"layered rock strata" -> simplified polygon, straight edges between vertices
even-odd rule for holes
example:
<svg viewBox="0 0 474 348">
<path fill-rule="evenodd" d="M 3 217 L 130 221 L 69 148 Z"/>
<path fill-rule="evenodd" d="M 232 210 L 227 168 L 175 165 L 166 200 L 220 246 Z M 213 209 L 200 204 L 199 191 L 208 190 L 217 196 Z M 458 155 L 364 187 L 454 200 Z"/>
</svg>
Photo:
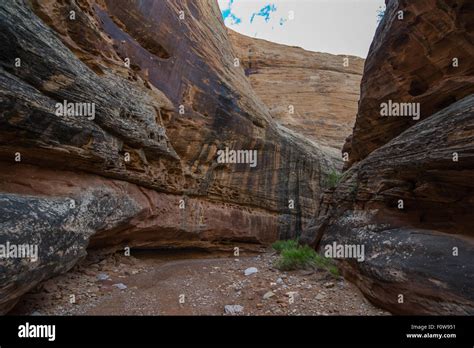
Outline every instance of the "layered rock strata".
<svg viewBox="0 0 474 348">
<path fill-rule="evenodd" d="M 259 39 L 255 39 L 230 31 L 229 35 L 237 54 L 256 93 L 269 108 L 272 116 L 277 122 L 303 135 L 307 138 L 332 150 L 336 158 L 341 159 L 340 151 L 346 139 L 351 133 L 357 111 L 364 60 L 358 57 L 306 51 L 298 47 L 290 47 Z"/>
<path fill-rule="evenodd" d="M 392 0 L 387 2 L 386 14 L 378 28 L 367 58 L 362 79 L 359 107 L 353 133 L 346 146 L 349 156 L 348 166 L 363 159 L 374 150 L 385 144 L 419 121 L 409 117 L 380 117 L 381 103 L 391 101 L 397 103 L 420 103 L 420 120 L 425 119 L 464 97 L 474 93 L 474 28 L 472 22 L 472 15 L 474 11 L 474 4 L 470 1 L 440 1 L 430 0 L 422 1 Z"/>
<path fill-rule="evenodd" d="M 474 13 L 474 8 L 470 1 L 387 1 L 387 11 L 378 29 L 367 60 L 361 87 L 362 92 L 351 144 L 344 149 L 350 152 L 350 168 L 345 172 L 336 188 L 324 194 L 317 217 L 305 232 L 302 240 L 313 245 L 324 253 L 341 249 L 340 266 L 345 276 L 353 280 L 371 301 L 397 314 L 474 314 L 474 268 L 473 264 L 474 240 L 472 225 L 474 218 L 474 113 L 472 45 L 473 28 L 469 20 Z M 414 114 L 384 117 L 380 114 L 382 104 L 395 103 L 418 103 L 421 111 L 419 119 Z M 452 65 L 458 57 L 459 66 Z"/>
<path fill-rule="evenodd" d="M 266 106 L 255 96 L 242 68 L 234 66 L 235 55 L 215 1 L 111 1 L 36 1 L 15 0 L 0 3 L 0 36 L 3 48 L 0 53 L 0 137 L 1 215 L 0 244 L 37 245 L 39 259 L 34 264 L 23 258 L 0 259 L 0 312 L 7 312 L 22 294 L 44 279 L 66 271 L 84 255 L 87 246 L 146 247 L 210 247 L 217 244 L 242 242 L 265 243 L 299 234 L 314 214 L 325 175 L 335 167 L 330 154 L 314 143 L 274 122 Z M 241 151 L 241 164 L 217 162 L 219 151 Z M 255 162 L 248 163 L 253 153 Z"/>
</svg>

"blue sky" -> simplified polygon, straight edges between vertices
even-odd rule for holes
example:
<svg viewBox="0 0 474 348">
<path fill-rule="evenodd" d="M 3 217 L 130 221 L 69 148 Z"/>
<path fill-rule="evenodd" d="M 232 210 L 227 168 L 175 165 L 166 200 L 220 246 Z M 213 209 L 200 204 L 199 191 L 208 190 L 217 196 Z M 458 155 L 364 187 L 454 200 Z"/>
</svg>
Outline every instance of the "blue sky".
<svg viewBox="0 0 474 348">
<path fill-rule="evenodd" d="M 359 56 L 365 58 L 377 26 L 378 11 L 384 7 L 384 0 L 244 0 L 218 0 L 219 5 L 226 25 L 234 30 L 246 35 L 293 46 L 299 46 L 312 51 L 326 52 L 336 54 L 346 54 Z"/>
</svg>

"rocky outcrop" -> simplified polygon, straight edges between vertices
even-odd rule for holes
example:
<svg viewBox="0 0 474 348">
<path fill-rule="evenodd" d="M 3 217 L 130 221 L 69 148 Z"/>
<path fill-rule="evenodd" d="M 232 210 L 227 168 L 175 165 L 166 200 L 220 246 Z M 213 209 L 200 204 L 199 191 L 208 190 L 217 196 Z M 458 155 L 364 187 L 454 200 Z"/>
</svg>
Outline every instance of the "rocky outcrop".
<svg viewBox="0 0 474 348">
<path fill-rule="evenodd" d="M 289 47 L 264 40 L 251 38 L 229 30 L 229 35 L 237 54 L 256 93 L 269 108 L 272 116 L 278 122 L 328 149 L 337 159 L 341 159 L 340 152 L 345 140 L 351 133 L 357 111 L 364 60 L 353 56 L 336 55 L 306 51 L 298 47 Z"/>
<path fill-rule="evenodd" d="M 360 161 L 374 150 L 387 143 L 418 121 L 408 117 L 380 117 L 381 104 L 390 101 L 400 103 L 420 103 L 420 119 L 426 118 L 468 95 L 474 93 L 474 63 L 472 59 L 474 52 L 474 30 L 472 22 L 473 6 L 472 1 L 442 1 L 430 0 L 422 1 L 392 0 L 387 2 L 386 14 L 378 29 L 365 64 L 358 112 L 352 138 L 348 140 L 346 148 L 349 154 L 348 168 L 352 163 Z"/>
<path fill-rule="evenodd" d="M 469 96 L 412 127 L 347 171 L 338 187 L 324 197 L 316 225 L 306 237 L 306 241 L 317 245 L 323 253 L 327 246 L 332 244 L 364 246 L 364 259 L 361 263 L 352 258 L 343 259 L 340 263 L 345 275 L 354 281 L 371 300 L 395 313 L 440 314 L 474 314 L 474 299 L 472 291 L 474 283 L 474 267 L 471 260 L 474 250 L 474 237 L 471 226 L 474 216 L 474 188 L 473 184 L 474 174 L 474 96 Z M 459 163 L 452 161 L 454 151 L 460 155 Z M 403 303 L 399 303 L 399 295 L 403 295 Z"/>
<path fill-rule="evenodd" d="M 474 253 L 474 235 L 471 227 L 474 216 L 474 107 L 472 58 L 472 27 L 467 21 L 474 13 L 472 5 L 467 1 L 458 1 L 448 6 L 444 1 L 411 1 L 387 1 L 387 10 L 374 39 L 362 79 L 362 92 L 357 119 L 352 138 L 351 160 L 353 165 L 345 172 L 336 188 L 323 194 L 318 216 L 305 232 L 302 240 L 313 245 L 323 252 L 331 251 L 335 244 L 347 252 L 339 254 L 340 266 L 345 276 L 353 280 L 370 300 L 394 313 L 403 314 L 474 314 L 474 268 L 472 260 Z M 390 99 L 395 102 L 420 102 L 421 119 L 417 121 L 410 117 L 380 117 L 380 105 Z M 459 69 L 451 66 L 453 57 L 459 57 Z M 402 10 L 405 20 L 397 20 Z"/>
<path fill-rule="evenodd" d="M 15 0 L 0 3 L 0 36 L 3 48 L 0 54 L 0 211 L 0 243 L 38 245 L 39 259 L 31 264 L 25 259 L 0 259 L 0 312 L 7 312 L 21 295 L 42 280 L 69 269 L 85 252 L 87 246 L 146 247 L 191 246 L 204 247 L 233 242 L 265 243 L 299 234 L 315 211 L 325 174 L 333 170 L 334 162 L 324 149 L 274 122 L 266 106 L 254 94 L 242 68 L 234 66 L 235 55 L 215 1 L 80 1 L 36 1 Z M 257 163 L 218 163 L 218 150 L 257 150 Z M 58 104 L 75 107 L 74 113 L 61 113 Z"/>
</svg>

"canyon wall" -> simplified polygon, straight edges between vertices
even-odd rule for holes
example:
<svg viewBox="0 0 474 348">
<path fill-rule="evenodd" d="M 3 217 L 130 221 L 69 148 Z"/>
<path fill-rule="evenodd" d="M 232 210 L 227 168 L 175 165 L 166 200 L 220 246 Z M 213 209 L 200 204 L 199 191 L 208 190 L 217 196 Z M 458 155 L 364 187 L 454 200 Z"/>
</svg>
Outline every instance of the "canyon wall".
<svg viewBox="0 0 474 348">
<path fill-rule="evenodd" d="M 380 117 L 380 103 L 389 101 L 406 103 L 410 102 L 421 103 L 420 120 L 424 119 L 474 92 L 474 65 L 471 60 L 474 54 L 472 17 L 474 4 L 469 1 L 438 1 L 434 0 L 410 1 L 397 0 L 387 2 L 386 16 L 377 30 L 376 36 L 372 43 L 364 69 L 358 113 L 352 136 L 345 145 L 349 155 L 348 167 L 353 163 L 360 161 L 374 150 L 387 143 L 417 122 L 409 117 L 402 118 L 392 117 Z"/>
<path fill-rule="evenodd" d="M 350 155 L 338 187 L 324 193 L 326 176 L 341 164 L 337 152 L 352 125 L 363 59 L 312 53 L 226 32 L 216 1 L 92 0 L 77 1 L 15 0 L 0 3 L 0 245 L 38 245 L 39 258 L 35 263 L 23 258 L 0 258 L 0 314 L 9 311 L 22 295 L 43 280 L 66 271 L 85 255 L 87 248 L 112 247 L 151 248 L 166 247 L 231 248 L 235 243 L 266 244 L 280 238 L 292 238 L 304 231 L 301 239 L 321 250 L 333 243 L 365 246 L 365 261 L 347 258 L 340 261 L 341 272 L 356 283 L 370 300 L 397 314 L 474 314 L 474 242 L 471 228 L 474 208 L 474 105 L 472 4 L 468 1 L 389 1 L 365 64 L 356 124 L 342 151 Z M 421 117 L 380 117 L 380 104 L 419 102 Z M 218 163 L 218 150 L 257 150 L 257 165 Z M 94 116 L 58 114 L 58 102 L 94 104 Z"/>
<path fill-rule="evenodd" d="M 251 38 L 229 30 L 230 39 L 243 66 L 255 92 L 269 108 L 272 117 L 279 123 L 293 130 L 311 140 L 325 147 L 337 160 L 341 160 L 341 149 L 346 139 L 351 133 L 357 111 L 357 106 L 364 63 L 364 59 L 358 57 L 306 51 L 301 48 L 282 45 L 264 40 Z"/>
<path fill-rule="evenodd" d="M 343 151 L 350 151 L 350 162 L 337 187 L 323 195 L 317 216 L 301 239 L 324 252 L 332 245 L 365 247 L 364 261 L 360 262 L 349 255 L 342 256 L 339 263 L 344 275 L 353 280 L 370 300 L 394 313 L 405 314 L 474 314 L 474 237 L 472 226 L 474 219 L 474 65 L 474 34 L 472 22 L 474 7 L 471 1 L 388 1 L 385 15 L 377 30 L 364 70 L 358 114 L 352 137 Z M 397 103 L 419 103 L 421 112 L 418 121 L 416 115 L 381 117 L 381 105 L 390 101 Z"/>
<path fill-rule="evenodd" d="M 334 169 L 333 155 L 324 148 L 275 122 L 264 103 L 255 96 L 242 66 L 234 67 L 234 53 L 215 1 L 114 1 L 110 0 L 64 1 L 14 0 L 0 3 L 0 109 L 0 244 L 39 246 L 39 258 L 35 263 L 23 258 L 2 258 L 0 264 L 0 312 L 4 313 L 14 306 L 20 296 L 43 280 L 70 269 L 86 252 L 86 247 L 216 247 L 236 242 L 263 243 L 297 236 L 315 214 L 325 176 Z M 226 150 L 257 150 L 257 165 L 217 163 L 217 153 Z M 85 115 L 60 113 L 58 104 L 85 105 L 95 112 Z"/>
</svg>

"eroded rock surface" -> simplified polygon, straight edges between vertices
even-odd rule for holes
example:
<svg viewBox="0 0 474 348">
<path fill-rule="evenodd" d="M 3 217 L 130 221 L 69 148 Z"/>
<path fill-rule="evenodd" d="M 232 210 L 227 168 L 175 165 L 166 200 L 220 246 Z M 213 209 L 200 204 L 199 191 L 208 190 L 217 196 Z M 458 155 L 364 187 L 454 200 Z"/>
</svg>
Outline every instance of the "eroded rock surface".
<svg viewBox="0 0 474 348">
<path fill-rule="evenodd" d="M 474 206 L 474 112 L 472 46 L 473 28 L 468 20 L 474 13 L 471 2 L 414 1 L 387 1 L 387 10 L 373 42 L 365 68 L 358 114 L 350 145 L 344 148 L 349 151 L 352 166 L 346 171 L 337 187 L 323 195 L 317 217 L 305 232 L 302 240 L 325 252 L 328 245 L 361 246 L 365 248 L 364 260 L 360 263 L 350 255 L 342 255 L 340 265 L 345 276 L 353 280 L 370 300 L 394 313 L 403 314 L 474 314 L 474 270 L 473 266 L 474 236 L 472 229 Z M 411 117 L 380 117 L 380 104 L 389 100 L 400 102 L 420 102 L 421 116 L 418 122 Z M 459 68 L 454 68 L 451 62 L 454 57 L 459 57 Z M 399 11 L 403 11 L 405 20 L 398 20 Z"/>
<path fill-rule="evenodd" d="M 297 47 L 289 47 L 264 40 L 251 38 L 229 30 L 229 35 L 240 61 L 244 66 L 253 88 L 257 94 L 269 107 L 271 115 L 278 122 L 317 143 L 334 150 L 335 157 L 341 159 L 340 151 L 346 139 L 351 133 L 357 111 L 364 60 L 359 57 L 310 52 Z"/>
<path fill-rule="evenodd" d="M 348 140 L 346 149 L 350 154 L 348 166 L 363 159 L 374 150 L 385 144 L 408 128 L 416 124 L 417 120 L 407 117 L 380 117 L 380 104 L 391 100 L 398 103 L 420 103 L 420 119 L 426 118 L 468 95 L 474 93 L 474 30 L 472 20 L 474 5 L 470 0 L 448 1 L 422 0 L 424 1 L 389 0 L 384 18 L 378 28 L 367 58 L 362 79 L 359 108 L 352 138 Z"/>
<path fill-rule="evenodd" d="M 2 44 L 0 55 L 0 149 L 1 203 L 6 215 L 18 218 L 1 221 L 0 240 L 4 242 L 15 236 L 15 243 L 38 243 L 41 249 L 38 264 L 25 266 L 3 261 L 0 285 L 0 313 L 9 310 L 20 295 L 45 278 L 67 270 L 83 255 L 87 246 L 149 247 L 170 246 L 208 246 L 228 242 L 268 243 L 278 238 L 293 237 L 307 225 L 316 208 L 324 177 L 334 166 L 332 159 L 322 148 L 274 122 L 265 104 L 255 96 L 242 67 L 234 67 L 234 53 L 215 1 L 61 1 L 33 1 L 15 0 L 0 3 L 0 37 Z M 257 165 L 216 163 L 217 150 L 257 150 Z M 94 103 L 95 117 L 57 115 L 56 103 Z M 53 239 L 67 231 L 75 238 Z M 35 213 L 39 217 L 35 224 L 28 225 Z M 72 200 L 77 203 L 72 209 L 65 206 Z M 84 228 L 81 218 L 92 219 Z M 88 209 L 84 202 L 92 202 L 94 209 Z M 43 249 L 54 242 L 55 248 Z M 88 214 L 78 216 L 84 208 Z M 295 208 L 288 208 L 290 199 Z"/>
</svg>

